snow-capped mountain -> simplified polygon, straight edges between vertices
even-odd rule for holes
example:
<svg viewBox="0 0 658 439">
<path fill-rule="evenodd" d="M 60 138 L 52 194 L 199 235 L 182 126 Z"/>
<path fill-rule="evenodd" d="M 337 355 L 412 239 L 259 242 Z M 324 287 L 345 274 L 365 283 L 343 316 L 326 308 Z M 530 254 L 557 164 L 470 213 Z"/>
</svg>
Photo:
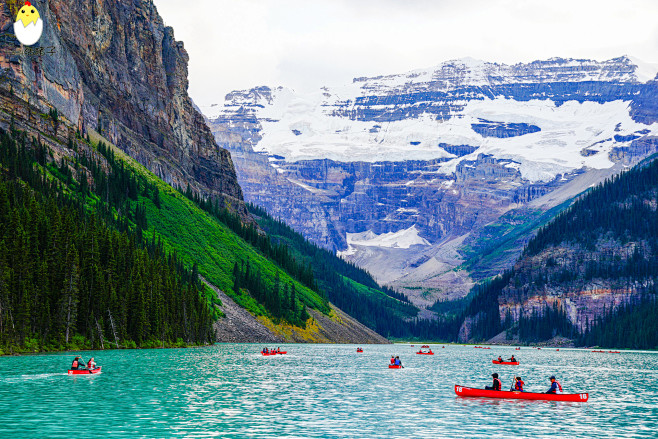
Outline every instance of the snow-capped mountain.
<svg viewBox="0 0 658 439">
<path fill-rule="evenodd" d="M 219 144 L 231 150 L 246 199 L 261 205 L 315 241 L 370 269 L 384 281 L 395 283 L 404 279 L 438 288 L 430 282 L 466 259 L 465 250 L 441 251 L 445 244 L 459 238 L 463 246 L 473 248 L 468 239 L 512 209 L 522 208 L 532 200 L 545 211 L 596 182 L 583 173 L 600 179 L 656 150 L 658 85 L 655 78 L 658 67 L 625 56 L 603 62 L 556 58 L 524 64 L 509 65 L 462 59 L 403 74 L 356 79 L 342 87 L 325 87 L 311 94 L 299 94 L 288 88 L 260 87 L 227 95 L 225 103 L 204 109 Z M 388 245 L 397 240 L 415 238 L 408 247 Z M 371 257 L 375 247 L 383 250 L 376 259 Z M 397 254 L 386 264 L 386 254 Z"/>
</svg>

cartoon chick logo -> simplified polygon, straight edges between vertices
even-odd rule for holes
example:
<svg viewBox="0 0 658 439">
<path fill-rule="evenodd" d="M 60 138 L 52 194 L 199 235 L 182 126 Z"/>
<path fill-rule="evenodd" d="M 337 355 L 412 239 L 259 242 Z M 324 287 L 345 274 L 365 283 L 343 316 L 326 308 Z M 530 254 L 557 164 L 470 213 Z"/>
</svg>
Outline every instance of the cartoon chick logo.
<svg viewBox="0 0 658 439">
<path fill-rule="evenodd" d="M 30 46 L 38 42 L 42 34 L 43 28 L 43 22 L 37 9 L 27 0 L 22 8 L 19 11 L 14 26 L 14 31 L 17 38 L 23 45 Z"/>
</svg>

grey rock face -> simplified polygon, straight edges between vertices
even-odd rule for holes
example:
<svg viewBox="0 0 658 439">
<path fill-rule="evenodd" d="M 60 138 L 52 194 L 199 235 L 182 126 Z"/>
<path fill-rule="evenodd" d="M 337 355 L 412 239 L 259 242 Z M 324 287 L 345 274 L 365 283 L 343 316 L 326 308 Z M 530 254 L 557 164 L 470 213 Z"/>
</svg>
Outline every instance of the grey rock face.
<svg viewBox="0 0 658 439">
<path fill-rule="evenodd" d="M 47 112 L 49 108 L 56 107 L 60 114 L 83 132 L 94 130 L 125 151 L 170 184 L 185 187 L 189 184 L 200 193 L 220 199 L 237 211 L 247 215 L 229 152 L 218 147 L 202 116 L 194 109 L 188 94 L 187 66 L 188 58 L 182 43 L 175 40 L 172 28 L 165 26 L 151 0 L 133 0 L 117 2 L 72 2 L 56 0 L 45 0 L 38 5 L 44 24 L 44 33 L 38 45 L 49 49 L 44 56 L 32 57 L 11 37 L 5 37 L 0 46 L 0 67 L 9 70 L 14 90 Z M 6 32 L 14 21 L 9 8 L 3 5 L 0 9 L 0 26 Z"/>
</svg>

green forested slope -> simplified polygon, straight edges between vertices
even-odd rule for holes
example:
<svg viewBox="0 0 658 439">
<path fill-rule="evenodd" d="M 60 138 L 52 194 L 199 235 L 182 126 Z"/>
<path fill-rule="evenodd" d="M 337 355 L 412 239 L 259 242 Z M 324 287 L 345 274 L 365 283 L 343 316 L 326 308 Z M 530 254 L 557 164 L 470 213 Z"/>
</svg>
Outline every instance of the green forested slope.
<svg viewBox="0 0 658 439">
<path fill-rule="evenodd" d="M 120 175 L 125 172 L 136 181 L 135 185 L 142 190 L 122 208 L 126 212 L 134 212 L 130 217 L 134 220 L 137 233 L 149 242 L 161 242 L 165 249 L 176 253 L 181 261 L 195 268 L 205 279 L 230 295 L 239 303 L 255 315 L 267 316 L 276 321 L 288 315 L 289 323 L 304 326 L 301 309 L 306 306 L 327 314 L 330 307 L 321 295 L 290 275 L 283 267 L 296 265 L 293 259 L 279 265 L 247 242 L 216 216 L 200 208 L 207 203 L 194 196 L 195 202 L 168 185 L 117 149 L 100 141 L 96 147 L 112 171 L 109 175 Z M 241 275 L 236 283 L 236 263 L 238 267 L 251 266 L 249 277 L 253 283 Z M 293 303 L 285 293 L 294 287 L 297 301 Z M 243 225 L 238 221 L 236 228 L 241 229 Z M 225 210 L 216 206 L 218 212 Z M 92 158 L 84 161 L 92 163 Z M 235 218 L 227 214 L 227 218 Z M 246 289 L 251 284 L 251 290 Z M 308 283 L 313 284 L 312 278 Z"/>
<path fill-rule="evenodd" d="M 186 343 L 208 343 L 213 339 L 211 312 L 195 274 L 180 264 L 175 255 L 165 253 L 160 245 L 147 245 L 126 227 L 125 221 L 89 207 L 102 204 L 88 192 L 85 183 L 74 184 L 70 169 L 63 165 L 57 167 L 50 159 L 50 151 L 37 142 L 29 141 L 23 133 L 10 134 L 0 131 L 0 351 L 10 352 L 76 348 L 156 346 Z"/>
</svg>

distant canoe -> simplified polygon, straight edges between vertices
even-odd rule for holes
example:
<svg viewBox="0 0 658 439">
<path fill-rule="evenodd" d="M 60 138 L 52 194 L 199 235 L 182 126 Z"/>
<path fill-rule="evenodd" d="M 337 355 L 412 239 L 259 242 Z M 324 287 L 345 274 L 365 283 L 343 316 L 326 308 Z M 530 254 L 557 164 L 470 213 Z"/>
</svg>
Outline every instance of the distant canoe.
<svg viewBox="0 0 658 439">
<path fill-rule="evenodd" d="M 101 370 L 102 366 L 100 366 L 93 369 L 72 369 L 68 370 L 68 375 L 82 375 L 97 374 L 101 373 Z"/>
</svg>

